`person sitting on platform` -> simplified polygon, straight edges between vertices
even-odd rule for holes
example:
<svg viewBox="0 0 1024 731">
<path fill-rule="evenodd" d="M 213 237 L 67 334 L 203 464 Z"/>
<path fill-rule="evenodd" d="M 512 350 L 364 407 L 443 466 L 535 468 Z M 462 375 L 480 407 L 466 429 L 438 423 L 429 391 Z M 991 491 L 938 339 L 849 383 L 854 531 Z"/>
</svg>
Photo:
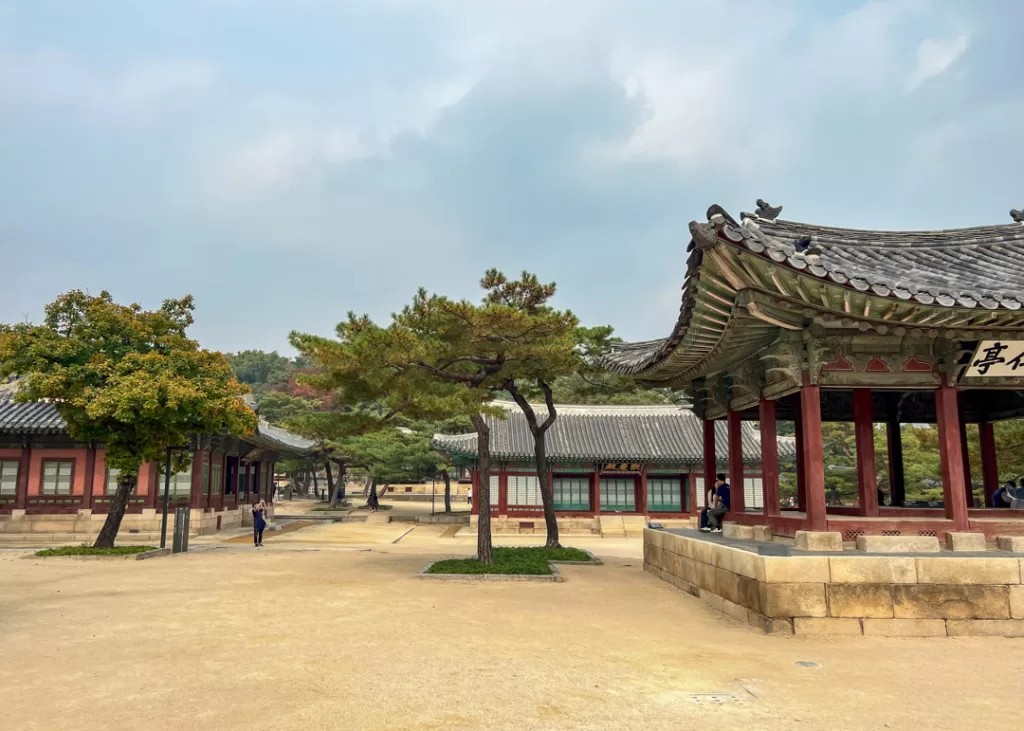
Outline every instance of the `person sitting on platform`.
<svg viewBox="0 0 1024 731">
<path fill-rule="evenodd" d="M 1016 488 L 1016 483 L 1012 480 L 1010 480 L 1002 486 L 993 494 L 992 501 L 992 508 L 1009 508 L 1012 503 L 1012 495 Z"/>
<path fill-rule="evenodd" d="M 700 514 L 699 527 L 703 532 L 708 526 L 708 512 L 713 507 L 716 493 L 718 488 L 721 483 L 721 474 L 718 479 L 716 479 L 712 486 L 708 488 L 705 497 L 704 506 Z"/>
<path fill-rule="evenodd" d="M 731 502 L 730 499 L 730 487 L 723 474 L 718 474 L 718 487 L 714 499 L 714 506 L 708 512 L 708 527 L 704 529 L 707 532 L 719 533 L 722 532 L 721 524 L 723 516 L 729 511 Z"/>
</svg>

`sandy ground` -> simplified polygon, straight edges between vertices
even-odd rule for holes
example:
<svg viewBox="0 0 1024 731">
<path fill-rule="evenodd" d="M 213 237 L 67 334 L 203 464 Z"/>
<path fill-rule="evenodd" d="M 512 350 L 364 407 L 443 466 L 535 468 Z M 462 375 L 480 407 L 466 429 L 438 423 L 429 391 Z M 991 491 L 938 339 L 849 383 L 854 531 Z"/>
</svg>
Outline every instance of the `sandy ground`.
<svg viewBox="0 0 1024 731">
<path fill-rule="evenodd" d="M 442 537 L 445 526 L 421 526 L 394 544 L 363 532 L 371 526 L 337 524 L 269 538 L 263 550 L 234 545 L 152 560 L 25 559 L 13 550 L 0 553 L 0 727 L 27 731 L 189 729 L 708 729 L 1019 729 L 1024 708 L 1024 640 L 993 638 L 913 640 L 770 638 L 731 620 L 641 570 L 639 539 L 572 539 L 572 544 L 594 550 L 608 562 L 600 567 L 563 567 L 564 584 L 423 581 L 413 575 L 437 556 L 472 554 L 473 542 Z M 299 542 L 295 537 L 318 529 L 320 541 Z"/>
</svg>

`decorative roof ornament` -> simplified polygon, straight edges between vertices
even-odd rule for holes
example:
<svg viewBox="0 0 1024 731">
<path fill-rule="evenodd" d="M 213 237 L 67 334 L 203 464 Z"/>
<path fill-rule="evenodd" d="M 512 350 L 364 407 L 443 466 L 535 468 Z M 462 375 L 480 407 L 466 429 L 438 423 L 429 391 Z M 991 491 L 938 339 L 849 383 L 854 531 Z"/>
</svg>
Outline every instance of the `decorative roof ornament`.
<svg viewBox="0 0 1024 731">
<path fill-rule="evenodd" d="M 779 215 L 783 209 L 782 206 L 774 207 L 762 199 L 756 199 L 756 205 L 757 207 L 755 213 L 741 212 L 741 219 L 748 219 L 752 218 L 770 221 L 774 221 Z"/>
<path fill-rule="evenodd" d="M 717 226 L 713 223 L 702 223 L 695 221 L 690 221 L 689 228 L 693 242 L 697 248 L 702 250 L 714 247 L 718 242 L 718 231 Z"/>
<path fill-rule="evenodd" d="M 1010 211 L 1010 215 L 1013 221 L 1020 223 L 1024 223 L 1024 210 L 1012 209 Z"/>
</svg>

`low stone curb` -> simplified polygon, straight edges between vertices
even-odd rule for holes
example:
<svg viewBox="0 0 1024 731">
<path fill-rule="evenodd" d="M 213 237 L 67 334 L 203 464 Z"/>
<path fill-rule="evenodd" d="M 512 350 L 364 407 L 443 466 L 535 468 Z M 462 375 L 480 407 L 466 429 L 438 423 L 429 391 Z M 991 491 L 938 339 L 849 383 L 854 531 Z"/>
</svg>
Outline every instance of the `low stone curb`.
<svg viewBox="0 0 1024 731">
<path fill-rule="evenodd" d="M 552 575 L 497 574 L 429 574 L 429 569 L 438 561 L 434 561 L 429 564 L 415 576 L 421 579 L 447 581 L 519 581 L 542 582 L 563 582 L 564 580 L 558 570 L 557 566 L 551 565 Z M 573 563 L 584 564 L 584 562 L 571 562 Z M 555 563 L 549 561 L 549 565 Z"/>
<path fill-rule="evenodd" d="M 158 557 L 171 555 L 173 549 L 165 547 L 141 553 L 135 555 L 136 560 L 144 560 Z"/>
</svg>

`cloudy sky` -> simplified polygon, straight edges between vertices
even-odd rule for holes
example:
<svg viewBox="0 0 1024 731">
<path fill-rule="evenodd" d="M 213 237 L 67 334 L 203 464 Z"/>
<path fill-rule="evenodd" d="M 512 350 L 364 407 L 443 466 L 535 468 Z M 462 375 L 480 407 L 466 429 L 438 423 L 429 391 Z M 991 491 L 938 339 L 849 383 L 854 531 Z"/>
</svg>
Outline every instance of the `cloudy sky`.
<svg viewBox="0 0 1024 731">
<path fill-rule="evenodd" d="M 863 228 L 942 228 L 1009 222 L 1008 209 L 1024 207 L 1024 4 L 1018 0 L 772 0 L 160 0 L 0 0 L 0 321 L 39 319 L 44 304 L 66 289 L 110 290 L 117 299 L 156 307 L 163 298 L 193 293 L 198 305 L 194 335 L 210 349 L 286 349 L 290 329 L 328 334 L 350 309 L 384 320 L 421 286 L 454 296 L 476 298 L 478 277 L 486 267 L 532 271 L 559 284 L 558 302 L 589 324 L 611 323 L 627 340 L 667 335 L 679 306 L 689 222 L 717 202 L 736 214 L 761 197 L 785 207 L 784 218 Z"/>
</svg>

